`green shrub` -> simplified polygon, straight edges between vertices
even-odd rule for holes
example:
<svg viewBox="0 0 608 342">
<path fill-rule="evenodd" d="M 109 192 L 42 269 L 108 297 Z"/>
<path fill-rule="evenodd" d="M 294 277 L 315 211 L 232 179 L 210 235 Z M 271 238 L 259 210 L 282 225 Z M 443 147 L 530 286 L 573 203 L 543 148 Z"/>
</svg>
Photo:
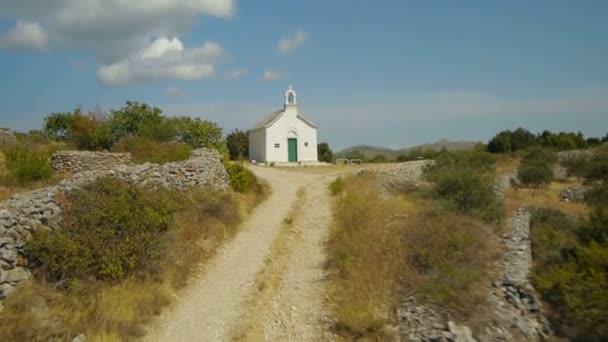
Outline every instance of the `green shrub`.
<svg viewBox="0 0 608 342">
<path fill-rule="evenodd" d="M 425 177 L 430 180 L 433 181 L 443 173 L 448 172 L 451 170 L 465 170 L 472 173 L 477 173 L 488 174 L 494 171 L 496 162 L 496 157 L 490 153 L 475 151 L 453 151 L 451 152 L 445 151 L 436 155 L 435 162 L 427 165 L 425 169 Z"/>
<path fill-rule="evenodd" d="M 225 162 L 224 165 L 228 174 L 230 179 L 230 183 L 233 190 L 241 193 L 246 192 L 254 187 L 258 186 L 256 177 L 245 166 L 242 162 Z"/>
<path fill-rule="evenodd" d="M 45 153 L 38 151 L 30 146 L 22 145 L 16 145 L 7 148 L 4 152 L 6 158 L 7 178 L 8 181 L 23 185 L 32 182 L 49 179 L 53 176 L 53 170 L 48 161 L 49 155 Z"/>
<path fill-rule="evenodd" d="M 531 188 L 537 190 L 550 184 L 553 179 L 553 166 L 556 162 L 557 158 L 553 152 L 544 148 L 534 147 L 526 151 L 519 166 L 517 171 L 518 177 L 522 184 Z"/>
<path fill-rule="evenodd" d="M 28 247 L 29 254 L 42 264 L 42 270 L 47 277 L 54 281 L 94 278 L 104 280 L 113 280 L 122 279 L 133 274 L 145 274 L 149 271 L 153 270 L 162 257 L 163 238 L 172 221 L 172 215 L 180 206 L 176 194 L 168 191 L 154 190 L 147 190 L 133 186 L 114 178 L 103 178 L 87 186 L 68 195 L 60 230 L 54 232 L 42 229 L 35 234 Z"/>
<path fill-rule="evenodd" d="M 458 170 L 449 170 L 441 173 L 436 176 L 436 181 L 435 192 L 439 198 L 447 200 L 452 208 L 461 213 L 465 214 L 478 216 L 487 221 L 497 221 L 501 218 L 500 203 L 494 191 L 492 181 L 486 176 L 463 169 Z"/>
<path fill-rule="evenodd" d="M 335 180 L 330 183 L 328 187 L 332 195 L 336 195 L 344 190 L 345 185 L 344 181 L 342 177 L 337 177 Z"/>
<path fill-rule="evenodd" d="M 599 341 L 608 334 L 608 328 L 605 324 L 608 320 L 608 212 L 598 207 L 588 220 L 576 220 L 558 211 L 543 209 L 533 210 L 531 222 L 531 237 L 534 262 L 531 278 L 533 284 L 549 307 L 548 314 L 559 336 L 563 336 L 573 340 Z"/>
<path fill-rule="evenodd" d="M 139 163 L 149 162 L 161 164 L 180 161 L 188 159 L 192 150 L 190 146 L 180 143 L 169 143 L 159 142 L 143 137 L 129 137 L 121 140 L 114 146 L 113 150 L 117 152 L 130 152 L 134 162 Z"/>
</svg>

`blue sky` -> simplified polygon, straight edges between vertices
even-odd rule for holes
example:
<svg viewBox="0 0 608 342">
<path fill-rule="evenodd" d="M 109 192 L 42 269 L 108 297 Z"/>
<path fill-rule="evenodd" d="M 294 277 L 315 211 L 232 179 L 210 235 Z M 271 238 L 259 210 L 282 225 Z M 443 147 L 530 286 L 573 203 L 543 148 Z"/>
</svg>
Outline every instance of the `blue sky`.
<svg viewBox="0 0 608 342">
<path fill-rule="evenodd" d="M 338 149 L 359 143 L 400 147 L 447 138 L 453 140 L 486 140 L 499 130 L 521 126 L 536 132 L 543 129 L 577 131 L 599 137 L 608 132 L 608 1 L 370 1 L 358 0 L 306 1 L 154 0 L 144 2 L 124 0 L 48 0 L 41 4 L 38 0 L 0 1 L 0 126 L 23 130 L 39 128 L 48 112 L 71 111 L 76 107 L 110 109 L 119 107 L 127 100 L 136 100 L 160 107 L 168 115 L 192 115 L 218 122 L 227 132 L 235 128 L 246 129 L 282 104 L 283 91 L 291 84 L 298 93 L 299 109 L 319 125 L 319 138 Z"/>
</svg>

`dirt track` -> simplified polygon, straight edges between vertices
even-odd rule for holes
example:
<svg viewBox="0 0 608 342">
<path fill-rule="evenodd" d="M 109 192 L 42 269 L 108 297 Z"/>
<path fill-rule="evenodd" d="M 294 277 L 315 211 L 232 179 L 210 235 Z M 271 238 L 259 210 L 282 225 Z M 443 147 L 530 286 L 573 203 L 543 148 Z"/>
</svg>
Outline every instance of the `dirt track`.
<svg viewBox="0 0 608 342">
<path fill-rule="evenodd" d="M 271 185 L 271 196 L 257 208 L 241 228 L 240 233 L 220 250 L 215 258 L 192 279 L 189 287 L 180 293 L 176 303 L 161 316 L 153 326 L 146 340 L 151 341 L 225 341 L 234 340 L 261 341 L 279 340 L 284 341 L 311 341 L 332 339 L 325 330 L 323 322 L 327 322 L 323 303 L 324 287 L 322 266 L 324 259 L 322 244 L 327 234 L 331 218 L 327 184 L 333 178 L 332 174 L 314 174 L 276 168 L 253 167 L 252 171 Z M 285 223 L 284 218 L 294 219 L 290 223 Z M 303 188 L 298 200 L 297 191 Z"/>
</svg>

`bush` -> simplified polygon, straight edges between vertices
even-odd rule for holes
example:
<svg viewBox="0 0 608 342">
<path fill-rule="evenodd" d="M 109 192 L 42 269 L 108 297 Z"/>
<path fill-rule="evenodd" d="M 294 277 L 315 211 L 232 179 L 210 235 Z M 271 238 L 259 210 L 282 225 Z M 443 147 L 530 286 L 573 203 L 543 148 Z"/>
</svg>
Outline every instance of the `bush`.
<svg viewBox="0 0 608 342">
<path fill-rule="evenodd" d="M 553 178 L 553 166 L 557 160 L 556 156 L 552 151 L 542 148 L 535 147 L 527 151 L 523 157 L 519 167 L 518 168 L 518 177 L 521 183 L 536 190 L 546 186 L 552 182 Z"/>
<path fill-rule="evenodd" d="M 599 341 L 608 336 L 608 300 L 608 213 L 599 207 L 588 219 L 579 221 L 571 218 L 560 212 L 544 209 L 538 209 L 533 212 L 531 223 L 531 236 L 534 265 L 531 278 L 534 286 L 548 305 L 547 313 L 558 335 L 566 337 L 572 340 Z"/>
<path fill-rule="evenodd" d="M 338 194 L 344 190 L 345 185 L 344 181 L 342 177 L 337 177 L 335 180 L 330 183 L 328 187 L 332 195 L 334 195 L 334 196 Z"/>
<path fill-rule="evenodd" d="M 317 145 L 318 159 L 319 161 L 324 162 L 330 163 L 333 162 L 334 156 L 333 157 L 333 152 L 330 147 L 328 143 L 326 143 L 322 142 Z"/>
<path fill-rule="evenodd" d="M 250 170 L 248 170 L 242 162 L 225 162 L 224 165 L 229 176 L 232 189 L 235 191 L 243 193 L 260 186 L 257 181 L 257 179 Z"/>
<path fill-rule="evenodd" d="M 38 230 L 29 244 L 28 249 L 30 255 L 41 263 L 44 274 L 53 281 L 68 281 L 92 277 L 101 280 L 113 280 L 122 279 L 133 274 L 146 274 L 155 269 L 156 264 L 161 260 L 165 233 L 170 226 L 172 215 L 180 206 L 175 193 L 158 190 L 146 190 L 133 186 L 114 178 L 103 178 L 87 186 L 68 195 L 60 231 Z"/>
<path fill-rule="evenodd" d="M 424 173 L 427 179 L 435 182 L 435 194 L 440 198 L 446 200 L 450 208 L 464 214 L 478 216 L 489 222 L 500 220 L 501 216 L 500 202 L 494 192 L 493 175 L 496 161 L 496 157 L 486 152 L 470 151 L 461 151 L 449 152 L 445 151 L 437 155 L 435 162 L 426 167 Z"/>
<path fill-rule="evenodd" d="M 54 172 L 48 161 L 50 155 L 38 151 L 30 146 L 22 145 L 14 145 L 14 146 L 7 148 L 4 152 L 6 160 L 7 176 L 8 181 L 23 185 L 29 183 L 42 180 L 50 179 L 53 175 Z"/>
<path fill-rule="evenodd" d="M 129 137 L 121 140 L 114 146 L 113 150 L 117 152 L 127 152 L 131 153 L 133 161 L 139 163 L 149 162 L 161 164 L 185 160 L 189 158 L 192 149 L 187 145 L 180 143 L 168 143 L 158 142 L 142 137 Z"/>
<path fill-rule="evenodd" d="M 443 173 L 452 170 L 465 170 L 472 173 L 483 174 L 489 174 L 494 171 L 496 162 L 496 157 L 490 153 L 475 151 L 453 151 L 451 152 L 445 151 L 436 155 L 434 163 L 428 164 L 425 169 L 425 177 L 430 180 L 434 180 Z"/>
<path fill-rule="evenodd" d="M 226 136 L 226 142 L 230 157 L 231 160 L 245 159 L 249 159 L 249 142 L 247 133 L 236 128 L 235 130 Z"/>
<path fill-rule="evenodd" d="M 478 216 L 487 221 L 495 221 L 499 220 L 501 216 L 500 203 L 494 191 L 493 185 L 491 181 L 488 177 L 465 170 L 451 170 L 440 174 L 436 178 L 436 184 L 435 191 L 438 197 L 449 201 L 451 207 L 457 211 L 464 214 Z"/>
</svg>

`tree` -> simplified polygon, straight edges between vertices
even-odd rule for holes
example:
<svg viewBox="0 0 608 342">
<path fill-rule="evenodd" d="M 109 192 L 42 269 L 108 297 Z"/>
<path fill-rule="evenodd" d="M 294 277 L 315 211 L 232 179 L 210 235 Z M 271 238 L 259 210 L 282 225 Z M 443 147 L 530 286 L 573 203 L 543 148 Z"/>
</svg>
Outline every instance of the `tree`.
<svg viewBox="0 0 608 342">
<path fill-rule="evenodd" d="M 194 119 L 190 117 L 179 117 L 174 119 L 176 125 L 177 139 L 182 142 L 187 144 L 195 148 L 204 147 L 217 149 L 221 152 L 227 152 L 226 144 L 223 138 L 222 128 L 215 123 L 197 118 Z"/>
<path fill-rule="evenodd" d="M 491 139 L 488 143 L 488 152 L 495 153 L 505 153 L 514 151 L 512 147 L 512 139 L 510 131 L 504 131 L 499 133 Z"/>
<path fill-rule="evenodd" d="M 53 140 L 68 140 L 73 129 L 75 115 L 71 113 L 67 112 L 65 113 L 52 113 L 44 119 L 44 123 L 43 132 L 46 137 Z"/>
<path fill-rule="evenodd" d="M 518 169 L 518 177 L 522 184 L 529 187 L 533 189 L 533 193 L 537 190 L 547 185 L 552 181 L 553 175 L 551 168 L 546 165 L 539 163 L 522 163 Z"/>
<path fill-rule="evenodd" d="M 323 142 L 319 144 L 318 144 L 317 148 L 318 154 L 318 161 L 330 163 L 333 161 L 333 152 L 330 148 L 328 144 L 328 143 Z"/>
<path fill-rule="evenodd" d="M 234 129 L 231 133 L 227 135 L 226 140 L 227 147 L 230 155 L 230 160 L 236 160 L 241 158 L 248 159 L 249 157 L 248 153 L 249 151 L 249 142 L 247 133 L 238 129 Z"/>
<path fill-rule="evenodd" d="M 165 132 L 157 126 L 166 124 L 167 119 L 162 115 L 162 111 L 156 107 L 151 107 L 144 103 L 127 101 L 125 106 L 118 110 L 112 110 L 110 117 L 111 125 L 113 133 L 118 139 L 125 137 L 138 136 L 144 136 L 153 140 L 160 141 L 168 141 L 175 137 L 175 131 Z M 153 135 L 158 134 L 157 137 Z"/>
</svg>

